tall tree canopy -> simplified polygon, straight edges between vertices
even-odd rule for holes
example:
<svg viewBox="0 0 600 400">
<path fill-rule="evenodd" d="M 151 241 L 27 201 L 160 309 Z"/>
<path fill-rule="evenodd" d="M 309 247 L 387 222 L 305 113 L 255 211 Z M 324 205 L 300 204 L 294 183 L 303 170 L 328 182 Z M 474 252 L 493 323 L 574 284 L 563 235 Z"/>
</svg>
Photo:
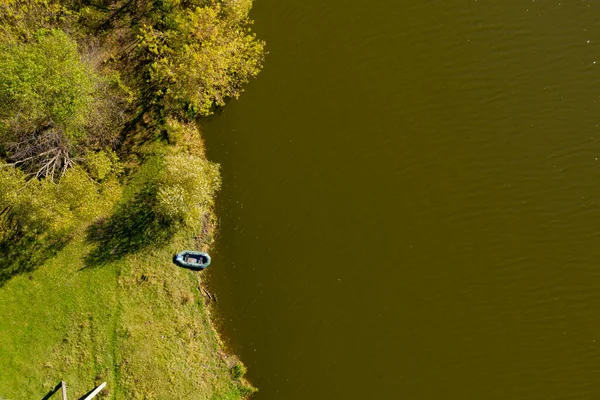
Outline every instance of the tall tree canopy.
<svg viewBox="0 0 600 400">
<path fill-rule="evenodd" d="M 65 172 L 72 163 L 72 155 L 75 144 L 85 138 L 87 118 L 92 106 L 96 87 L 95 76 L 89 67 L 82 62 L 75 42 L 60 30 L 39 30 L 35 34 L 31 42 L 12 42 L 0 44 L 0 102 L 3 106 L 0 110 L 0 148 L 9 160 L 20 166 L 26 171 L 36 176 L 53 178 Z"/>
<path fill-rule="evenodd" d="M 141 25 L 139 29 L 140 55 L 147 68 L 147 79 L 155 88 L 155 92 L 162 100 L 162 104 L 170 112 L 189 116 L 208 115 L 214 105 L 223 106 L 227 98 L 237 98 L 242 91 L 243 85 L 259 73 L 264 53 L 264 42 L 257 40 L 248 28 L 247 10 L 239 3 L 230 0 L 231 5 L 223 5 L 219 2 L 209 2 L 206 6 L 191 8 L 176 8 L 166 14 L 166 24 Z"/>
</svg>

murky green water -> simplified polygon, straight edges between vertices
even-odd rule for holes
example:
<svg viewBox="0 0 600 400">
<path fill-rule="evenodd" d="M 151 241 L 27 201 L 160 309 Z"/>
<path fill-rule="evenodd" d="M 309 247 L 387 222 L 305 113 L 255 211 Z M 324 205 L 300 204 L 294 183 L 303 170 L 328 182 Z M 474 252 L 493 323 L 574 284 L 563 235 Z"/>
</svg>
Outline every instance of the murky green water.
<svg viewBox="0 0 600 400">
<path fill-rule="evenodd" d="M 270 52 L 263 75 L 250 85 L 242 99 L 231 104 L 205 126 L 210 156 L 223 165 L 224 187 L 220 199 L 221 235 L 211 272 L 227 337 L 250 369 L 249 377 L 261 390 L 255 399 L 446 399 L 600 399 L 600 3 L 589 1 L 525 1 L 309 0 L 290 2 L 255 0 L 255 29 L 268 41 Z"/>
</svg>

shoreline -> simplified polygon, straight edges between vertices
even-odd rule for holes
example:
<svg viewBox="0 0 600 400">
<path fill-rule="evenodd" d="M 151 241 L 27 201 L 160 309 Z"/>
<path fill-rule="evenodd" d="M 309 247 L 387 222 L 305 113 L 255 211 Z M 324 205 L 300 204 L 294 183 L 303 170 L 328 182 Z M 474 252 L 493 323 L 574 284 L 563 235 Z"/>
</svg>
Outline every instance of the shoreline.
<svg viewBox="0 0 600 400">
<path fill-rule="evenodd" d="M 231 348 L 228 344 L 226 337 L 222 330 L 224 326 L 223 319 L 219 317 L 217 304 L 218 300 L 217 295 L 211 290 L 207 289 L 207 285 L 210 289 L 210 275 L 212 271 L 210 267 L 205 270 L 196 273 L 200 296 L 204 299 L 205 311 L 208 316 L 210 326 L 218 342 L 225 359 L 228 360 L 231 369 L 237 366 L 240 379 L 244 385 L 248 387 L 251 391 L 244 399 L 250 399 L 254 393 L 259 390 L 245 377 L 247 369 L 243 361 Z M 213 210 L 205 221 L 203 228 L 202 236 L 210 238 L 206 241 L 200 244 L 201 237 L 193 237 L 198 249 L 209 253 L 214 247 L 218 233 L 217 216 L 216 212 Z M 208 271 L 208 279 L 204 278 Z"/>
<path fill-rule="evenodd" d="M 231 352 L 219 331 L 214 309 L 201 290 L 206 280 L 199 274 L 176 266 L 171 262 L 174 251 L 193 242 L 190 231 L 179 234 L 165 247 L 142 254 L 133 254 L 97 268 L 86 268 L 83 259 L 93 248 L 81 238 L 76 238 L 39 268 L 29 274 L 15 276 L 0 288 L 0 343 L 10 346 L 11 351 L 0 352 L 0 367 L 3 371 L 0 397 L 9 399 L 40 398 L 62 380 L 67 382 L 71 394 L 82 394 L 106 380 L 108 399 L 143 398 L 147 399 L 180 398 L 202 399 L 215 398 L 232 400 L 246 398 L 256 391 L 243 377 L 245 369 L 238 356 Z"/>
<path fill-rule="evenodd" d="M 243 92 L 245 85 L 261 71 L 266 45 L 253 34 L 249 17 L 252 0 L 209 0 L 198 5 L 175 2 L 159 6 L 118 0 L 105 8 L 56 0 L 45 2 L 1 3 L 0 50 L 4 61 L 0 66 L 0 96 L 6 100 L 7 108 L 0 119 L 0 345 L 11 350 L 0 352 L 0 398 L 39 398 L 58 381 L 66 381 L 72 393 L 86 393 L 93 384 L 107 381 L 107 397 L 150 399 L 183 398 L 239 400 L 257 391 L 244 377 L 247 368 L 227 347 L 217 323 L 203 275 L 173 265 L 172 255 L 186 248 L 212 249 L 218 225 L 214 204 L 221 185 L 220 167 L 208 160 L 198 121 Z"/>
</svg>

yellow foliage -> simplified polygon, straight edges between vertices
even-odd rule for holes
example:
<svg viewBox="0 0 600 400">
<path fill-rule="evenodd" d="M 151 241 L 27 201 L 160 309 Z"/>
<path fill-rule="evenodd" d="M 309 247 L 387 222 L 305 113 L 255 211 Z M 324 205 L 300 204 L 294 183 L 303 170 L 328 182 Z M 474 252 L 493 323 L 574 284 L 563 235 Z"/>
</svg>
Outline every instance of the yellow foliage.
<svg viewBox="0 0 600 400">
<path fill-rule="evenodd" d="M 200 157 L 205 157 L 205 148 L 204 143 L 196 122 L 184 123 L 171 118 L 167 120 L 166 127 L 169 143 L 175 147 L 176 151 L 182 151 Z"/>
<path fill-rule="evenodd" d="M 100 182 L 106 179 L 107 177 L 112 175 L 117 176 L 122 173 L 122 166 L 118 161 L 115 153 L 111 151 L 101 151 L 97 152 L 91 152 L 86 155 L 85 164 L 87 170 L 91 178 Z"/>
<path fill-rule="evenodd" d="M 79 227 L 88 223 L 92 220 L 110 212 L 113 206 L 120 197 L 121 191 L 117 181 L 109 179 L 106 183 L 100 184 L 94 181 L 79 167 L 75 167 L 68 170 L 58 184 L 46 179 L 42 180 L 34 179 L 27 181 L 24 173 L 14 167 L 3 164 L 0 169 L 0 210 L 6 210 L 0 223 L 0 231 L 5 233 L 15 229 L 23 234 L 33 235 L 42 238 L 48 236 L 55 238 L 59 238 L 69 234 Z"/>
<path fill-rule="evenodd" d="M 162 215 L 177 219 L 181 219 L 187 224 L 192 226 L 200 222 L 202 218 L 214 204 L 214 198 L 221 185 L 218 164 L 212 163 L 204 158 L 186 154 L 178 154 L 165 157 L 164 164 L 164 170 L 159 180 L 157 199 L 157 211 Z"/>
<path fill-rule="evenodd" d="M 249 22 L 247 16 L 250 4 L 247 0 L 228 0 L 223 5 L 216 1 L 208 1 L 204 6 L 191 9 L 177 8 L 162 16 L 169 21 L 167 30 L 161 23 L 160 28 L 149 24 L 141 24 L 138 35 L 141 58 L 147 65 L 147 82 L 154 86 L 157 97 L 162 99 L 162 104 L 169 113 L 191 116 L 211 114 L 213 105 L 222 106 L 227 98 L 237 98 L 243 90 L 243 85 L 258 74 L 261 68 L 264 55 L 264 42 L 257 40 L 248 28 Z"/>
<path fill-rule="evenodd" d="M 237 22 L 244 21 L 248 18 L 250 10 L 252 6 L 252 0 L 223 0 L 224 7 L 224 11 L 228 14 L 229 18 Z"/>
<path fill-rule="evenodd" d="M 36 31 L 43 28 L 51 28 L 71 15 L 71 12 L 55 1 L 49 0 L 0 0 L 0 25 L 2 28 L 0 31 L 0 42 L 15 42 L 21 40 L 30 40 Z"/>
</svg>

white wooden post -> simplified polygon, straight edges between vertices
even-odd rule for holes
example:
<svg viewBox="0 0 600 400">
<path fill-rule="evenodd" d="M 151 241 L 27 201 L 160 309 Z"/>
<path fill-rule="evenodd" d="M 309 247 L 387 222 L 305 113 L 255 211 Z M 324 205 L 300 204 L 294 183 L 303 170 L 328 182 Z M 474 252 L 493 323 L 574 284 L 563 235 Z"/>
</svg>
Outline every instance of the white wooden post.
<svg viewBox="0 0 600 400">
<path fill-rule="evenodd" d="M 62 394 L 62 398 L 63 400 L 67 400 L 66 382 L 65 381 L 61 381 Z"/>
<path fill-rule="evenodd" d="M 89 396 L 85 397 L 85 399 L 83 400 L 89 400 L 93 398 L 105 387 L 107 383 L 105 382 L 104 382 L 94 390 Z"/>
</svg>

